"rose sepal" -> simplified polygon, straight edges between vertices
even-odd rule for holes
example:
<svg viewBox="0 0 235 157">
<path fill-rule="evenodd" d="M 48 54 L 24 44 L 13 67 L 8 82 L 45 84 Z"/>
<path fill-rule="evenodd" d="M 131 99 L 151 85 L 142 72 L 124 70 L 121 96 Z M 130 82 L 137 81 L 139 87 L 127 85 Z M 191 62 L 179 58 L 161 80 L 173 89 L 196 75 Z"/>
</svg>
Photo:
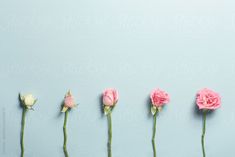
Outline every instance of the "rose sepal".
<svg viewBox="0 0 235 157">
<path fill-rule="evenodd" d="M 154 105 L 152 105 L 151 108 L 151 112 L 153 116 L 158 112 L 159 112 L 163 109 L 162 108 L 161 106 L 158 107 Z"/>
<path fill-rule="evenodd" d="M 151 107 L 151 111 L 152 115 L 155 115 L 157 111 L 157 107 L 152 105 Z"/>
<path fill-rule="evenodd" d="M 112 112 L 112 108 L 114 107 L 104 105 L 104 113 L 106 116 Z"/>
</svg>

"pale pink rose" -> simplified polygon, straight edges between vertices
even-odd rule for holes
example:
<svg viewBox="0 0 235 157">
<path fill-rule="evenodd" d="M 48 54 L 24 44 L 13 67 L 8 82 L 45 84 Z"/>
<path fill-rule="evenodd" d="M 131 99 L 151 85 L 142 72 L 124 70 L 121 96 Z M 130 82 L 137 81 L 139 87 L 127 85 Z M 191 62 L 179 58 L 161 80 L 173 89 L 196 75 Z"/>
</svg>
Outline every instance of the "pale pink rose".
<svg viewBox="0 0 235 157">
<path fill-rule="evenodd" d="M 159 107 L 164 105 L 168 103 L 169 103 L 170 99 L 169 95 L 164 91 L 163 91 L 159 89 L 156 89 L 152 91 L 150 96 L 151 100 L 153 106 Z"/>
<path fill-rule="evenodd" d="M 103 93 L 103 104 L 107 106 L 112 106 L 116 104 L 118 100 L 118 93 L 115 89 L 109 88 L 110 89 L 106 89 Z"/>
<path fill-rule="evenodd" d="M 199 109 L 203 109 L 214 110 L 220 107 L 221 105 L 221 99 L 219 94 L 209 89 L 205 88 L 201 90 L 197 93 L 196 99 L 196 103 L 199 108 Z"/>
<path fill-rule="evenodd" d="M 75 105 L 75 101 L 72 95 L 66 95 L 64 101 L 64 106 L 69 108 L 73 108 Z"/>
<path fill-rule="evenodd" d="M 65 96 L 64 99 L 63 107 L 61 111 L 62 112 L 66 112 L 68 110 L 77 106 L 75 102 L 74 97 L 72 95 L 71 91 L 69 90 Z"/>
</svg>

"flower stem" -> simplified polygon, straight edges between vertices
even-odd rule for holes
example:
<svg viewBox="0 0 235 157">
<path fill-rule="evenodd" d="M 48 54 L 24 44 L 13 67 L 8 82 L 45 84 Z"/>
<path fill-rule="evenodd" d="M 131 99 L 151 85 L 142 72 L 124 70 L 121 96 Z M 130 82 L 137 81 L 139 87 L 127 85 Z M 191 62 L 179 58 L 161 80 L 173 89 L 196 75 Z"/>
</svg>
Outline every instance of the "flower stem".
<svg viewBox="0 0 235 157">
<path fill-rule="evenodd" d="M 155 113 L 154 116 L 154 121 L 153 132 L 152 141 L 152 145 L 153 149 L 154 157 L 156 157 L 156 147 L 155 142 L 156 128 L 156 123 L 157 113 Z"/>
<path fill-rule="evenodd" d="M 24 133 L 25 123 L 25 119 L 26 111 L 27 111 L 26 107 L 23 107 L 22 115 L 21 128 L 21 157 L 24 157 Z"/>
<path fill-rule="evenodd" d="M 65 156 L 65 157 L 69 157 L 67 150 L 67 133 L 66 128 L 68 115 L 68 111 L 66 111 L 65 114 L 64 123 L 63 127 L 64 135 L 64 143 L 63 148 Z"/>
<path fill-rule="evenodd" d="M 203 112 L 203 127 L 201 139 L 202 147 L 203 157 L 206 157 L 205 149 L 204 140 L 206 129 L 206 116 L 207 112 L 205 109 Z"/>
<path fill-rule="evenodd" d="M 107 116 L 108 122 L 108 136 L 109 134 L 108 142 L 108 157 L 112 157 L 112 151 L 111 147 L 112 143 L 112 121 L 111 114 L 110 112 Z"/>
</svg>

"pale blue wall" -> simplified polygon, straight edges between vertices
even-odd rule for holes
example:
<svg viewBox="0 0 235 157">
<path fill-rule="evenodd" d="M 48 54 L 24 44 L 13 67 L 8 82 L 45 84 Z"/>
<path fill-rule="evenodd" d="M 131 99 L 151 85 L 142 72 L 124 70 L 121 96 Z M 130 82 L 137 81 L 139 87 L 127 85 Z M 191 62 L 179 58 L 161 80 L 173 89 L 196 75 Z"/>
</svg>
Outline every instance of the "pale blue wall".
<svg viewBox="0 0 235 157">
<path fill-rule="evenodd" d="M 69 1 L 47 0 L 34 1 L 0 0 L 0 7 L 0 120 L 0 157 L 18 157 L 20 153 L 20 132 L 21 112 L 17 98 L 19 92 L 32 92 L 38 99 L 35 110 L 27 114 L 25 144 L 26 149 L 25 157 L 63 157 L 62 145 L 63 141 L 63 116 L 59 115 L 60 104 L 67 90 L 71 89 L 80 105 L 69 114 L 68 129 L 68 150 L 71 157 L 106 157 L 107 127 L 107 120 L 101 113 L 99 96 L 105 87 L 116 87 L 120 94 L 120 100 L 113 114 L 113 157 L 152 157 L 151 137 L 153 121 L 148 109 L 147 104 L 150 91 L 155 87 L 159 87 L 169 92 L 171 96 L 171 102 L 161 113 L 157 119 L 157 149 L 158 157 L 202 157 L 200 141 L 202 124 L 201 116 L 196 113 L 194 103 L 196 91 L 204 87 L 209 87 L 220 93 L 222 97 L 222 108 L 209 116 L 207 126 L 206 145 L 208 157 L 230 157 L 234 155 L 235 129 L 235 82 L 235 44 L 235 2 L 231 0 L 168 0 L 161 1 L 151 0 L 78 0 Z"/>
</svg>

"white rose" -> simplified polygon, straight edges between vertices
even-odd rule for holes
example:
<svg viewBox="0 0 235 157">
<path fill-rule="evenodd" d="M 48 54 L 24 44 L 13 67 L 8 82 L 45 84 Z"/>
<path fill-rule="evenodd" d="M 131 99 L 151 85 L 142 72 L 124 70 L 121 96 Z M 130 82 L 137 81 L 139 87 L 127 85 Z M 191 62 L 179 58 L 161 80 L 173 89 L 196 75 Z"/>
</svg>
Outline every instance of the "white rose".
<svg viewBox="0 0 235 157">
<path fill-rule="evenodd" d="M 23 104 L 24 105 L 29 109 L 31 109 L 34 104 L 36 103 L 37 99 L 36 100 L 32 94 L 26 94 L 28 95 L 20 96 L 20 98 Z"/>
</svg>

